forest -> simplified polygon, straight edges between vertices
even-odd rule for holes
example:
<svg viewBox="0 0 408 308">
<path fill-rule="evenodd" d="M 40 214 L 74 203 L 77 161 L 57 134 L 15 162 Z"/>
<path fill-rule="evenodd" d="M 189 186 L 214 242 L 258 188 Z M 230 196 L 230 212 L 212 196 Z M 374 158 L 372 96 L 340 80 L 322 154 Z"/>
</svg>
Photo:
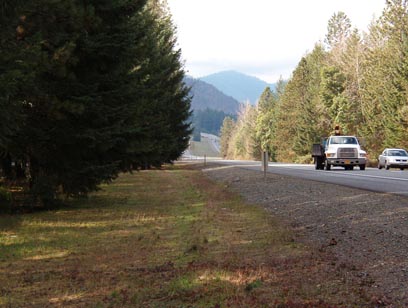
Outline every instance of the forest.
<svg viewBox="0 0 408 308">
<path fill-rule="evenodd" d="M 191 116 L 189 90 L 184 83 L 185 73 L 180 59 L 181 51 L 176 48 L 175 30 L 165 2 L 160 0 L 137 0 L 133 1 L 111 0 L 68 1 L 62 0 L 3 0 L 0 4 L 0 110 L 0 209 L 6 210 L 13 205 L 48 208 L 55 206 L 59 200 L 69 197 L 85 196 L 90 192 L 97 190 L 101 183 L 109 183 L 120 173 L 154 167 L 176 160 L 187 147 L 191 130 L 189 120 Z"/>
<path fill-rule="evenodd" d="M 357 135 L 362 141 L 371 161 L 375 161 L 381 151 L 386 147 L 408 148 L 408 4 L 406 0 L 388 0 L 380 17 L 372 21 L 365 33 L 352 27 L 351 21 L 344 12 L 334 13 L 328 22 L 327 33 L 324 42 L 316 42 L 314 49 L 302 57 L 288 80 L 280 80 L 273 91 L 269 88 L 265 89 L 256 106 L 247 105 L 242 107 L 236 121 L 230 118 L 226 118 L 221 129 L 221 150 L 224 157 L 239 159 L 260 159 L 261 151 L 268 151 L 271 161 L 311 163 L 311 144 L 320 142 L 321 138 L 331 134 L 335 125 L 340 125 L 343 134 Z"/>
</svg>

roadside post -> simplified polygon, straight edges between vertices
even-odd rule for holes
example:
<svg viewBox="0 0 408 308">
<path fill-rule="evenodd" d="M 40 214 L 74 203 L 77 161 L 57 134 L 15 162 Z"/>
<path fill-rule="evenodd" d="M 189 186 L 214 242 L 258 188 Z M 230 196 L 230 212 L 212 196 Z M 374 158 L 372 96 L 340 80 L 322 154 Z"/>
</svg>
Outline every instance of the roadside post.
<svg viewBox="0 0 408 308">
<path fill-rule="evenodd" d="M 262 170 L 264 173 L 264 180 L 266 180 L 266 175 L 268 168 L 268 152 L 264 151 L 262 153 Z"/>
<path fill-rule="evenodd" d="M 206 166 L 206 154 L 204 154 L 204 166 Z"/>
</svg>

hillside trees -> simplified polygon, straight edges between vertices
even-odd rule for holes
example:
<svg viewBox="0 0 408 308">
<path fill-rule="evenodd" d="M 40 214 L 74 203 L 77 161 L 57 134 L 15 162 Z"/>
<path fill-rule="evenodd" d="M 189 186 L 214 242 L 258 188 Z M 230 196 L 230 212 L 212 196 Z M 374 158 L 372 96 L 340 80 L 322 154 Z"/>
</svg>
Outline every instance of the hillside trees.
<svg viewBox="0 0 408 308">
<path fill-rule="evenodd" d="M 156 166 L 176 159 L 187 146 L 189 132 L 189 101 L 187 88 L 183 84 L 184 72 L 180 63 L 180 51 L 175 50 L 174 30 L 169 17 L 161 11 L 153 9 L 161 2 L 131 1 L 121 1 L 95 0 L 85 3 L 81 1 L 59 1 L 42 0 L 25 2 L 8 9 L 15 13 L 9 16 L 9 26 L 1 28 L 1 64 L 0 89 L 7 89 L 1 96 L 0 104 L 7 105 L 7 116 L 14 125 L 1 125 L 0 142 L 1 152 L 27 168 L 24 173 L 28 180 L 31 193 L 43 204 L 55 199 L 58 191 L 68 195 L 82 195 L 96 189 L 100 183 L 111 181 L 121 171 L 129 171 L 152 165 Z"/>
<path fill-rule="evenodd" d="M 313 143 L 319 140 L 327 122 L 325 118 L 325 113 L 319 110 L 323 110 L 320 95 L 320 87 L 321 71 L 325 57 L 325 53 L 321 45 L 316 45 L 313 52 L 303 58 L 298 65 L 293 73 L 291 80 L 289 80 L 281 97 L 280 107 L 281 111 L 278 116 L 276 137 L 277 159 L 281 161 L 304 161 L 310 154 L 310 149 Z"/>
<path fill-rule="evenodd" d="M 363 99 L 362 103 L 364 120 L 366 124 L 364 131 L 368 146 L 377 155 L 383 147 L 407 147 L 408 143 L 406 138 L 407 130 L 406 114 L 407 106 L 407 81 L 405 64 L 407 60 L 406 47 L 406 37 L 408 32 L 407 2 L 400 0 L 388 1 L 385 9 L 380 19 L 371 25 L 369 35 L 367 39 L 367 51 L 365 55 L 366 64 L 363 73 L 362 93 Z"/>
<path fill-rule="evenodd" d="M 256 130 L 257 108 L 248 103 L 241 106 L 236 122 L 229 117 L 226 117 L 221 128 L 221 154 L 226 158 L 249 159 L 259 159 L 261 152 L 259 141 L 256 137 Z"/>
<path fill-rule="evenodd" d="M 388 0 L 381 17 L 372 22 L 367 33 L 360 34 L 357 30 L 353 30 L 349 18 L 342 12 L 333 15 L 328 24 L 328 31 L 324 46 L 318 44 L 300 60 L 282 92 L 272 97 L 266 89 L 259 103 L 256 130 L 256 137 L 263 149 L 269 150 L 278 161 L 307 162 L 311 160 L 310 153 L 312 143 L 318 142 L 320 138 L 331 134 L 335 124 L 339 124 L 343 133 L 356 135 L 365 139 L 365 148 L 373 160 L 384 147 L 408 147 L 408 65 L 408 0 Z"/>
<path fill-rule="evenodd" d="M 194 127 L 194 135 L 197 131 L 197 136 L 201 132 L 210 134 L 219 135 L 223 122 L 226 117 L 235 118 L 235 115 L 227 114 L 222 111 L 207 108 L 204 110 L 199 110 L 195 111 L 193 115 L 193 119 L 192 123 Z"/>
</svg>

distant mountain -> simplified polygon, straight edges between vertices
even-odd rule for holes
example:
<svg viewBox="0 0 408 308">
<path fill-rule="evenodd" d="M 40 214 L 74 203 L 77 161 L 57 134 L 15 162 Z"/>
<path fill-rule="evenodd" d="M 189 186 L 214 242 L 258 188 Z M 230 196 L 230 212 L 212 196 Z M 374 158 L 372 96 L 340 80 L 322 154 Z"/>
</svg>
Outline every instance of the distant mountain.
<svg viewBox="0 0 408 308">
<path fill-rule="evenodd" d="M 230 96 L 228 96 L 223 93 L 215 87 L 203 81 L 189 77 L 186 77 L 184 81 L 187 86 L 191 88 L 190 93 L 192 96 L 191 109 L 195 111 L 200 110 L 210 109 L 218 111 L 222 111 L 227 114 L 236 114 L 239 108 L 239 102 Z"/>
<path fill-rule="evenodd" d="M 252 76 L 247 75 L 234 71 L 224 71 L 199 78 L 199 79 L 212 85 L 227 95 L 231 96 L 237 100 L 241 103 L 245 103 L 249 100 L 251 104 L 255 104 L 267 86 L 269 86 L 273 91 L 275 88 L 275 84 L 269 84 L 262 80 Z"/>
</svg>

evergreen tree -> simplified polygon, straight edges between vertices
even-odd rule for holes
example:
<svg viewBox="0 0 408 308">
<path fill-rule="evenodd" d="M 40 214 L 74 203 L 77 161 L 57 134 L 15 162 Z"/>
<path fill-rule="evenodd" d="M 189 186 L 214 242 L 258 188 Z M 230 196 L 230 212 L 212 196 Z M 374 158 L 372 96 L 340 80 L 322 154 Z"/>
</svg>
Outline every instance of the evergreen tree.
<svg viewBox="0 0 408 308">
<path fill-rule="evenodd" d="M 266 151 L 269 155 L 269 159 L 272 161 L 276 161 L 276 150 L 274 146 L 277 116 L 277 106 L 279 98 L 277 94 L 272 91 L 268 86 L 262 94 L 259 100 L 258 105 L 258 115 L 256 121 L 256 138 L 260 145 L 262 151 Z"/>
<path fill-rule="evenodd" d="M 336 67 L 331 66 L 327 66 L 322 69 L 322 76 L 321 93 L 323 102 L 327 109 L 329 115 L 332 122 L 337 124 L 344 129 L 345 123 L 347 122 L 349 114 L 348 113 L 349 109 L 345 107 L 347 99 L 344 96 L 346 78 L 342 72 Z"/>
<path fill-rule="evenodd" d="M 184 83 L 184 71 L 181 65 L 181 50 L 175 50 L 176 39 L 174 33 L 174 28 L 167 10 L 160 1 L 150 1 L 144 13 L 147 21 L 146 38 L 146 44 L 142 45 L 147 60 L 134 66 L 140 70 L 142 78 L 139 82 L 139 96 L 143 101 L 144 108 L 140 108 L 140 104 L 136 106 L 135 126 L 141 125 L 143 133 L 132 138 L 132 151 L 129 151 L 128 168 L 143 168 L 151 165 L 158 167 L 164 162 L 171 162 L 178 158 L 187 147 L 191 130 L 188 120 L 190 116 L 190 103 L 189 90 Z"/>
<path fill-rule="evenodd" d="M 342 70 L 346 77 L 344 95 L 346 99 L 345 102 L 345 109 L 347 114 L 346 119 L 343 120 L 346 124 L 342 127 L 351 134 L 360 134 L 361 130 L 364 125 L 364 119 L 362 115 L 362 95 L 361 91 L 363 63 L 364 44 L 363 46 L 359 33 L 356 29 L 349 37 L 346 43 L 346 47 L 342 59 Z"/>
<path fill-rule="evenodd" d="M 0 104 L 7 104 L 10 110 L 17 106 L 18 116 L 9 116 L 14 120 L 23 119 L 1 146 L 11 154 L 14 161 L 23 161 L 29 168 L 25 173 L 30 180 L 31 191 L 44 202 L 54 200 L 58 189 L 68 195 L 84 194 L 96 189 L 100 183 L 111 181 L 121 171 L 128 171 L 148 165 L 158 165 L 176 159 L 187 146 L 189 133 L 189 105 L 188 90 L 183 84 L 184 73 L 180 61 L 180 50 L 174 50 L 175 42 L 174 31 L 168 16 L 160 16 L 143 1 L 99 0 L 87 1 L 40 0 L 25 2 L 22 7 L 16 5 L 8 11 L 16 12 L 9 17 L 10 26 L 2 29 L 2 51 L 7 48 L 5 63 L 11 65 L 7 71 L 2 68 L 0 80 L 0 89 L 10 88 L 1 98 Z"/>
<path fill-rule="evenodd" d="M 361 129 L 368 148 L 372 154 L 377 155 L 382 151 L 384 144 L 383 114 L 381 109 L 386 96 L 385 91 L 389 87 L 388 68 L 389 56 L 384 48 L 384 38 L 381 27 L 381 24 L 378 20 L 370 25 L 370 32 L 365 41 L 366 50 L 363 57 L 361 92 L 362 100 L 361 107 L 364 126 Z"/>
<path fill-rule="evenodd" d="M 328 31 L 325 40 L 325 42 L 330 49 L 339 48 L 344 44 L 351 33 L 351 21 L 344 12 L 340 12 L 333 14 L 328 23 L 328 28 L 327 26 Z"/>
</svg>

